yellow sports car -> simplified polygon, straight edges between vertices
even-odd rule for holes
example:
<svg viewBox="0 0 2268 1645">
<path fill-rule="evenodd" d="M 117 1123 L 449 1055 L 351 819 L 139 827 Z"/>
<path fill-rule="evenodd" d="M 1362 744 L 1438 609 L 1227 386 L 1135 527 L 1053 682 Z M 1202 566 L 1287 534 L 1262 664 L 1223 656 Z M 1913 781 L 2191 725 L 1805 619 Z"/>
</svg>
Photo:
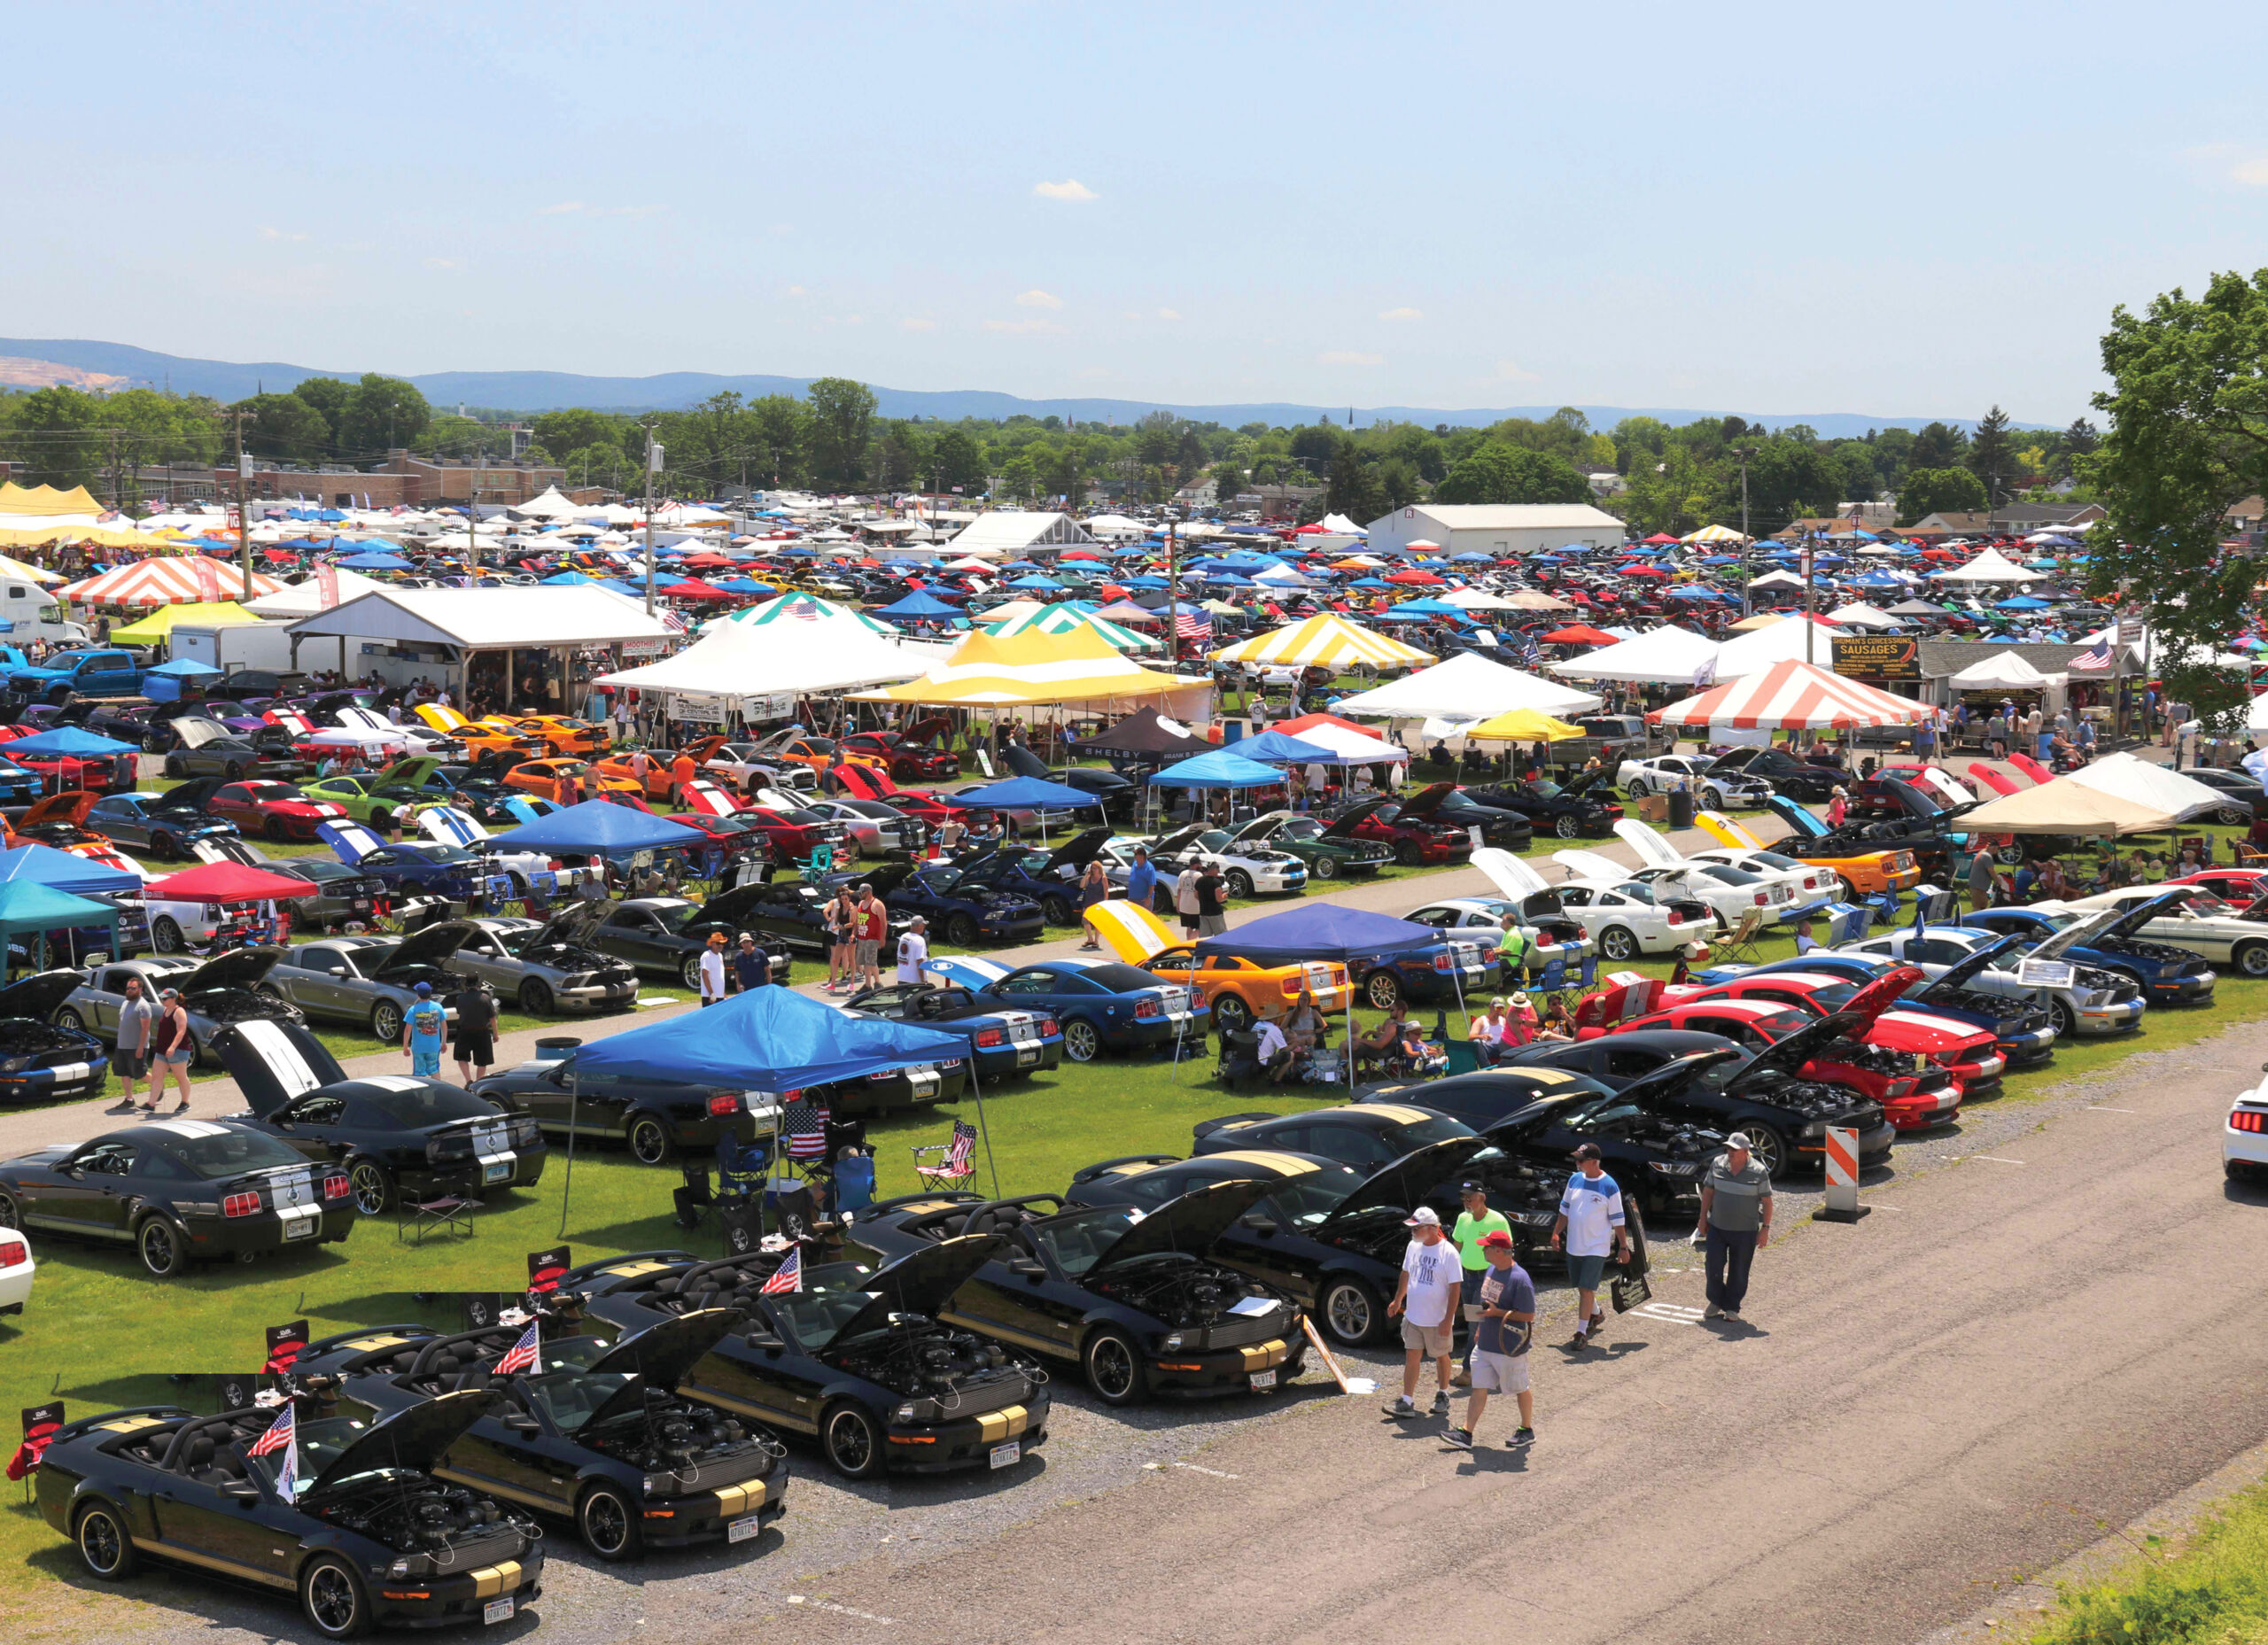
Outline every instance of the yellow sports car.
<svg viewBox="0 0 2268 1645">
<path fill-rule="evenodd" d="M 431 703 L 420 705 L 413 710 L 416 718 L 432 731 L 456 739 L 476 752 L 543 754 L 548 746 L 543 740 L 504 723 L 491 720 L 471 721 L 454 709 Z"/>
<path fill-rule="evenodd" d="M 488 718 L 490 726 L 511 726 L 522 734 L 540 739 L 556 755 L 583 757 L 605 752 L 612 744 L 611 729 L 569 717 L 544 715 L 532 716 L 498 715 Z"/>
<path fill-rule="evenodd" d="M 1084 922 L 1120 960 L 1178 983 L 1195 987 L 1207 1002 L 1214 1025 L 1225 1033 L 1248 1029 L 1255 1020 L 1278 1018 L 1290 1010 L 1303 987 L 1310 990 L 1317 1006 L 1326 1013 L 1346 1010 L 1352 996 L 1348 973 L 1342 963 L 1317 960 L 1270 967 L 1226 954 L 1197 958 L 1192 944 L 1146 909 L 1129 900 L 1115 898 L 1094 904 L 1085 912 Z"/>
</svg>

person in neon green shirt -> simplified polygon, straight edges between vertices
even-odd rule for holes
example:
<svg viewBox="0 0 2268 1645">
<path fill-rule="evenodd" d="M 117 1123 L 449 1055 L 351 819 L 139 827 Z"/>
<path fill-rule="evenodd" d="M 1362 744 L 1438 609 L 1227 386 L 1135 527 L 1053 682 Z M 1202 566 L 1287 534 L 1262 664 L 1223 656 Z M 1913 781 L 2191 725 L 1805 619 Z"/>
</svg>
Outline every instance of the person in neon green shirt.
<svg viewBox="0 0 2268 1645">
<path fill-rule="evenodd" d="M 1488 1207 L 1483 1184 L 1477 1180 L 1467 1180 L 1459 1184 L 1463 1208 L 1452 1229 L 1450 1237 L 1459 1250 L 1463 1272 L 1462 1312 L 1470 1327 L 1477 1323 L 1480 1315 L 1480 1288 L 1489 1265 L 1481 1245 L 1482 1238 L 1492 1231 L 1511 1234 L 1508 1219 Z M 1468 1362 L 1456 1373 L 1456 1386 L 1470 1385 L 1470 1340 L 1474 1333 L 1469 1331 Z"/>
</svg>

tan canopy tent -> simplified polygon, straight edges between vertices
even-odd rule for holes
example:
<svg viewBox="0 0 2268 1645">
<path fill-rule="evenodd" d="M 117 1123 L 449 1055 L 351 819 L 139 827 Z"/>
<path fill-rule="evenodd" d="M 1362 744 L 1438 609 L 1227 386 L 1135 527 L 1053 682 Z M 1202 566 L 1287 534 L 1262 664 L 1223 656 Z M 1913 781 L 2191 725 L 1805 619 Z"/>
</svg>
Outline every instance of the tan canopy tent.
<svg viewBox="0 0 2268 1645">
<path fill-rule="evenodd" d="M 2113 836 L 2164 831 L 2179 819 L 2161 805 L 2101 791 L 2066 776 L 1987 803 L 1961 816 L 1961 827 L 1972 834 L 2099 835 Z"/>
</svg>

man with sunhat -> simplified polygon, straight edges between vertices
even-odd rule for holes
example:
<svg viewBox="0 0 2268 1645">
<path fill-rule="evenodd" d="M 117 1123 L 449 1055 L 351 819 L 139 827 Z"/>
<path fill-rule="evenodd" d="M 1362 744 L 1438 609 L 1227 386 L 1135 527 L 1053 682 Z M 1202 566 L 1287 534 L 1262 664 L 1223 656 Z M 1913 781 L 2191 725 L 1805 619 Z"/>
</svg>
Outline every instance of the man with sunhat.
<svg viewBox="0 0 2268 1645">
<path fill-rule="evenodd" d="M 1705 1246 L 1707 1301 L 1704 1317 L 1740 1320 L 1755 1252 L 1768 1244 L 1775 1207 L 1769 1171 L 1752 1155 L 1751 1137 L 1737 1130 L 1727 1137 L 1725 1152 L 1712 1161 L 1703 1180 L 1699 1221 L 1693 1238 Z"/>
<path fill-rule="evenodd" d="M 1516 1448 L 1534 1442 L 1534 1409 L 1528 1356 L 1536 1310 L 1536 1298 L 1532 1278 L 1518 1262 L 1513 1238 L 1508 1231 L 1495 1230 L 1483 1235 L 1478 1244 L 1487 1263 L 1476 1291 L 1479 1305 L 1471 1356 L 1472 1379 L 1466 1423 L 1450 1429 L 1443 1438 L 1452 1448 L 1471 1449 L 1492 1393 L 1511 1393 L 1517 1397 L 1520 1424 L 1506 1444 Z"/>
<path fill-rule="evenodd" d="M 1420 1205 L 1405 1222 L 1413 1231 L 1402 1264 L 1402 1276 L 1387 1310 L 1389 1317 L 1401 1316 L 1406 1358 L 1402 1395 L 1385 1408 L 1387 1415 L 1403 1419 L 1418 1414 L 1415 1400 L 1424 1359 L 1432 1358 L 1436 1364 L 1437 1389 L 1432 1408 L 1433 1416 L 1448 1416 L 1453 1376 L 1452 1341 L 1462 1292 L 1463 1269 L 1457 1247 L 1447 1236 L 1438 1214 L 1431 1207 Z"/>
</svg>

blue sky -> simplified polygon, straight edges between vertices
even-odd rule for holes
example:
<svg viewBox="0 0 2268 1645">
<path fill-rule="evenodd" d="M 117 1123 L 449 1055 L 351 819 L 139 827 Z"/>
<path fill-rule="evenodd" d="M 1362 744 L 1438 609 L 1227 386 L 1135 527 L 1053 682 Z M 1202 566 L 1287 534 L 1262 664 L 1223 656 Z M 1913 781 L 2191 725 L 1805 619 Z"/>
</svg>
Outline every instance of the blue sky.
<svg viewBox="0 0 2268 1645">
<path fill-rule="evenodd" d="M 178 353 L 344 369 L 843 373 L 902 388 L 1449 407 L 1573 402 L 1975 416 L 1996 400 L 2022 421 L 2062 422 L 2084 411 L 2109 307 L 2268 260 L 2268 109 L 2249 87 L 2268 27 L 2259 5 L 1538 6 L 1177 5 L 303 6 L 34 7 L 12 20 L 10 244 L 0 262 L 0 310 L 12 336 L 102 338 Z"/>
</svg>

